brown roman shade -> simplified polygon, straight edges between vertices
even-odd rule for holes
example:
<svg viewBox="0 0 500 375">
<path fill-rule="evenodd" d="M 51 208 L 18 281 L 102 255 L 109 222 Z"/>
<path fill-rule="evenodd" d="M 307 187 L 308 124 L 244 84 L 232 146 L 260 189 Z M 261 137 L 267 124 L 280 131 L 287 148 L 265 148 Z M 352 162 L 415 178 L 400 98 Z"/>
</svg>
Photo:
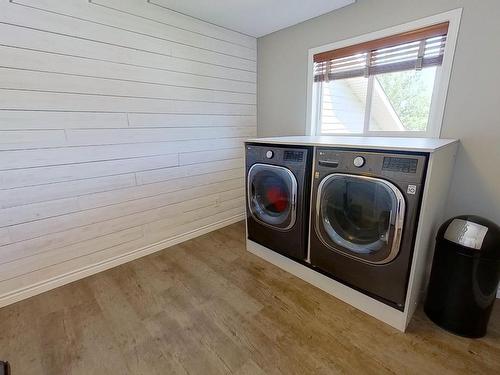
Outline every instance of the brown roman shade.
<svg viewBox="0 0 500 375">
<path fill-rule="evenodd" d="M 445 22 L 431 26 L 383 38 L 324 52 L 314 55 L 314 81 L 317 82 L 356 77 L 368 76 L 376 74 L 415 69 L 419 70 L 425 67 L 442 65 L 442 63 L 449 23 Z"/>
</svg>

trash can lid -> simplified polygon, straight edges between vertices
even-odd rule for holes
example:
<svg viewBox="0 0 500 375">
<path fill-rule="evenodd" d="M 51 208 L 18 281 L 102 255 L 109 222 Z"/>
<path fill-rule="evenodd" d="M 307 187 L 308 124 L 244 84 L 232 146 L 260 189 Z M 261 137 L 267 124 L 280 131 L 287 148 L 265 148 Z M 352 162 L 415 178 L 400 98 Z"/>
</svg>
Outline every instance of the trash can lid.
<svg viewBox="0 0 500 375">
<path fill-rule="evenodd" d="M 500 227 L 494 223 L 482 217 L 470 215 L 462 215 L 450 219 L 443 224 L 439 231 L 438 236 L 456 244 L 461 246 L 461 250 L 467 250 L 466 252 L 471 255 L 478 255 L 482 258 L 487 258 L 496 260 L 500 260 Z"/>
</svg>

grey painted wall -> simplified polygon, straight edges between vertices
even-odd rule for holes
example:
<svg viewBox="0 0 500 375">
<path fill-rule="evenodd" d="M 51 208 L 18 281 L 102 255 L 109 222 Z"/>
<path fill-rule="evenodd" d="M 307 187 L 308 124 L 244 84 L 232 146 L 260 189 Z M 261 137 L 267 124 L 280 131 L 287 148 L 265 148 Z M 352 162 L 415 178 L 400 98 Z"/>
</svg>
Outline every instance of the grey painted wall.
<svg viewBox="0 0 500 375">
<path fill-rule="evenodd" d="M 446 214 L 450 216 L 464 213 L 479 214 L 500 223 L 500 66 L 500 1 L 496 0 L 425 0 L 421 1 L 399 0 L 358 0 L 356 4 L 258 39 L 258 136 L 301 135 L 305 134 L 307 73 L 307 57 L 308 49 L 414 20 L 459 7 L 463 8 L 462 18 L 442 130 L 442 138 L 460 138 L 461 145 L 457 159 Z M 480 51 L 484 54 L 480 60 L 476 61 L 475 54 Z"/>
</svg>

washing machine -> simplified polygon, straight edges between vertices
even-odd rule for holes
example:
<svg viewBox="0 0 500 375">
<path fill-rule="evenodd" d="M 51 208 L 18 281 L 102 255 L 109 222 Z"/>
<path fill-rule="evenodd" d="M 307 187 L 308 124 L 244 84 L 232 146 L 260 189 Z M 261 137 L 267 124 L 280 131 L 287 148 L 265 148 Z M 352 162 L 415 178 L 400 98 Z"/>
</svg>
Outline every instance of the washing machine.
<svg viewBox="0 0 500 375">
<path fill-rule="evenodd" d="M 404 308 L 424 180 L 428 157 L 424 154 L 366 150 L 368 151 L 327 148 L 316 148 L 315 153 L 311 216 L 312 226 L 308 259 L 312 267 L 353 288 L 402 311 Z"/>
<path fill-rule="evenodd" d="M 310 191 L 312 162 L 312 148 L 295 146 L 292 147 L 246 143 L 246 175 L 247 233 L 249 239 L 290 258 L 298 260 L 305 260 L 307 253 L 307 244 L 308 240 Z"/>
</svg>

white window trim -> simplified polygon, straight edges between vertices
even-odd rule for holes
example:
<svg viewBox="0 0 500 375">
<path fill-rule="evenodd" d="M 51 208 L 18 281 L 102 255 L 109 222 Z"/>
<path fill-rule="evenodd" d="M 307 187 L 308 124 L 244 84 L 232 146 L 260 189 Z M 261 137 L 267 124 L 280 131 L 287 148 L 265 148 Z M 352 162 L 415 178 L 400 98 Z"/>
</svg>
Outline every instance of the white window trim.
<svg viewBox="0 0 500 375">
<path fill-rule="evenodd" d="M 462 12 L 462 8 L 456 9 L 421 19 L 359 36 L 317 47 L 308 50 L 308 73 L 307 104 L 306 135 L 320 135 L 319 128 L 320 106 L 315 106 L 320 95 L 319 89 L 320 85 L 314 85 L 313 72 L 314 67 L 313 56 L 318 53 L 341 48 L 421 28 L 444 22 L 449 22 L 448 32 L 442 65 L 437 68 L 427 130 L 423 132 L 413 131 L 397 132 L 385 131 L 372 131 L 368 133 L 330 134 L 336 136 L 348 135 L 353 136 L 376 136 L 421 137 L 440 138 L 441 130 L 452 67 Z"/>
</svg>

